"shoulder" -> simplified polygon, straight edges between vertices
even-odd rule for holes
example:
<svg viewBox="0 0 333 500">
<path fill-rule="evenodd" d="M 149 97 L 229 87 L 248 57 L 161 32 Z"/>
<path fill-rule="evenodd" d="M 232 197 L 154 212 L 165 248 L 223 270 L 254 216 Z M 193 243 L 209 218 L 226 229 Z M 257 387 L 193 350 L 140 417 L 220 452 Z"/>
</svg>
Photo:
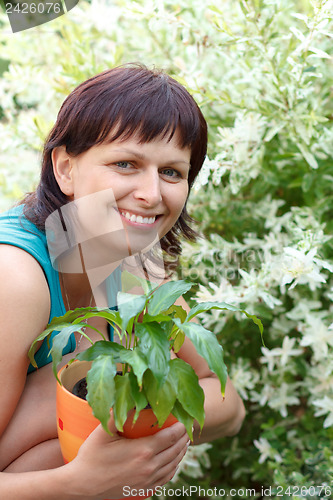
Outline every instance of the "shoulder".
<svg viewBox="0 0 333 500">
<path fill-rule="evenodd" d="M 0 379 L 0 383 L 4 386 L 1 392 L 0 401 L 2 409 L 0 419 L 0 436 L 11 418 L 24 388 L 29 362 L 27 354 L 32 342 L 44 329 L 48 321 L 50 310 L 50 297 L 47 282 L 42 269 L 36 260 L 27 252 L 17 247 L 6 244 L 0 244 Z"/>
<path fill-rule="evenodd" d="M 34 337 L 44 328 L 48 321 L 50 310 L 50 296 L 48 284 L 43 269 L 34 257 L 20 248 L 10 245 L 4 244 L 0 244 L 0 305 L 2 321 L 4 317 L 9 321 L 8 330 L 12 331 L 13 325 L 26 332 L 24 344 L 29 343 L 32 339 L 28 337 Z M 20 337 L 19 330 L 16 334 Z"/>
</svg>

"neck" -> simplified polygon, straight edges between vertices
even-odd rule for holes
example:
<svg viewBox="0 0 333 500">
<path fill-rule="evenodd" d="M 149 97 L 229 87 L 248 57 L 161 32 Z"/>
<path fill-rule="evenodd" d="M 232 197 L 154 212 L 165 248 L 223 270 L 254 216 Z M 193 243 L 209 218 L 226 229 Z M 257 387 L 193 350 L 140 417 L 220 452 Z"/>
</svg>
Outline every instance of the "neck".
<svg viewBox="0 0 333 500">
<path fill-rule="evenodd" d="M 79 274 L 67 273 L 59 272 L 62 295 L 63 299 L 66 309 L 74 309 L 78 307 L 86 307 L 94 305 L 93 294 L 89 281 L 87 274 Z"/>
<path fill-rule="evenodd" d="M 84 261 L 80 244 L 75 250 L 64 255 L 58 261 L 58 265 L 62 294 L 66 308 L 74 309 L 78 307 L 86 307 L 90 305 L 95 305 L 102 308 L 112 307 L 115 304 L 108 304 L 108 302 L 105 285 L 105 281 L 120 264 L 121 261 L 110 263 L 106 265 L 94 267 L 91 267 Z"/>
</svg>

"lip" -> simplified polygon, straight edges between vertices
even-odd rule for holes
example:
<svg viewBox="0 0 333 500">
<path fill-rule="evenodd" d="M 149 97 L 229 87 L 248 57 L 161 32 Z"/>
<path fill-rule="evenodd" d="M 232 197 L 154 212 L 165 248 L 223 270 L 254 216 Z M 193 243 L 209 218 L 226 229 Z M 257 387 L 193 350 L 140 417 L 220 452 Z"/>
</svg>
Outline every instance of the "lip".
<svg viewBox="0 0 333 500">
<path fill-rule="evenodd" d="M 121 215 L 121 212 L 127 212 L 136 216 L 140 216 L 144 218 L 159 217 L 157 216 L 161 214 L 152 213 L 140 212 L 139 212 L 127 209 L 123 209 L 118 207 L 116 207 L 116 209 Z"/>
<path fill-rule="evenodd" d="M 135 227 L 150 228 L 155 227 L 155 226 L 158 221 L 160 217 L 160 215 L 154 214 L 150 214 L 137 212 L 130 210 L 121 209 L 119 208 L 115 208 L 115 209 L 119 214 L 123 223 L 125 223 L 131 226 Z M 122 214 L 127 212 L 132 215 L 139 216 L 143 218 L 148 218 L 155 217 L 155 221 L 152 223 L 141 223 L 129 220 Z"/>
</svg>

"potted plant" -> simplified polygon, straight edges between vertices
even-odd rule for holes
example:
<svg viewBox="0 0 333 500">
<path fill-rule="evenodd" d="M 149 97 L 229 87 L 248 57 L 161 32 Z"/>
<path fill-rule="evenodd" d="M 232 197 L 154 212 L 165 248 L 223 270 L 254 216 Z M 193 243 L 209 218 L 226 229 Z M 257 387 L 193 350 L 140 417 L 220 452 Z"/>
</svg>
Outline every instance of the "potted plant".
<svg viewBox="0 0 333 500">
<path fill-rule="evenodd" d="M 181 347 L 186 336 L 191 340 L 197 351 L 207 362 L 212 372 L 216 373 L 221 385 L 221 392 L 223 397 L 227 378 L 227 370 L 223 360 L 223 350 L 214 334 L 199 324 L 191 321 L 199 313 L 213 309 L 240 311 L 235 307 L 224 303 L 206 302 L 198 304 L 187 313 L 181 306 L 174 304 L 177 299 L 190 290 L 193 284 L 182 281 L 173 281 L 156 286 L 140 278 L 135 277 L 125 272 L 123 278 L 132 285 L 139 284 L 145 293 L 137 296 L 126 292 L 118 292 L 118 310 L 100 309 L 94 307 L 80 308 L 68 311 L 64 316 L 53 318 L 44 332 L 35 339 L 29 351 L 30 361 L 36 366 L 34 358 L 38 342 L 49 337 L 54 330 L 59 332 L 54 338 L 51 350 L 54 373 L 60 385 L 57 367 L 62 358 L 62 352 L 72 333 L 78 331 L 93 344 L 87 350 L 78 354 L 63 370 L 75 365 L 76 376 L 69 381 L 71 386 L 86 374 L 87 386 L 87 401 L 83 403 L 95 422 L 87 432 L 87 436 L 100 421 L 107 433 L 111 407 L 117 431 L 130 430 L 138 420 L 140 414 L 149 404 L 153 418 L 149 425 L 155 431 L 165 425 L 170 414 L 184 424 L 191 439 L 193 440 L 192 427 L 195 419 L 202 429 L 204 422 L 204 395 L 196 374 L 191 366 L 181 359 L 172 359 L 171 350 L 177 353 Z M 86 332 L 86 327 L 97 329 L 85 323 L 88 319 L 97 316 L 104 318 L 114 329 L 120 343 L 106 340 L 100 331 L 101 340 L 93 343 Z M 257 324 L 262 334 L 262 325 L 259 319 L 242 311 Z M 85 361 L 83 369 L 76 364 L 75 360 Z M 70 398 L 81 399 L 70 393 Z M 127 417 L 132 414 L 130 424 Z"/>
</svg>

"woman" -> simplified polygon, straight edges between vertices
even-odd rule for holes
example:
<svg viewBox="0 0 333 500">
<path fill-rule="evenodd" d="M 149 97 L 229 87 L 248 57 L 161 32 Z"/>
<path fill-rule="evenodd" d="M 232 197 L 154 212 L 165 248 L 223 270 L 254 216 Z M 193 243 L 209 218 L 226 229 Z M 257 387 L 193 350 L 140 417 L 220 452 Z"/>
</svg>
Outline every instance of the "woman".
<svg viewBox="0 0 333 500">
<path fill-rule="evenodd" d="M 86 81 L 71 93 L 62 106 L 55 125 L 45 143 L 41 176 L 36 192 L 27 195 L 22 204 L 0 218 L 0 303 L 2 321 L 0 327 L 0 407 L 0 497 L 15 499 L 74 499 L 121 498 L 124 485 L 134 488 L 153 488 L 171 479 L 189 444 L 184 427 L 179 423 L 151 437 L 128 441 L 114 433 L 112 438 L 99 427 L 88 438 L 71 464 L 63 465 L 56 432 L 55 417 L 55 385 L 47 354 L 48 346 L 43 343 L 37 353 L 38 372 L 29 365 L 27 353 L 31 343 L 51 319 L 79 306 L 95 305 L 98 296 L 91 291 L 102 281 L 96 273 L 96 263 L 86 266 L 98 253 L 99 259 L 113 254 L 108 272 L 112 272 L 122 258 L 137 252 L 158 238 L 166 256 L 166 266 L 169 270 L 176 262 L 181 250 L 178 234 L 193 240 L 195 233 L 188 224 L 190 220 L 186 210 L 187 195 L 205 159 L 207 140 L 206 123 L 195 101 L 183 87 L 163 72 L 150 70 L 138 64 L 111 69 Z M 205 424 L 201 436 L 195 427 L 195 443 L 237 433 L 244 417 L 244 407 L 229 379 L 227 384 L 225 401 L 221 400 L 219 382 L 187 339 L 177 355 L 191 364 L 198 376 L 205 393 Z M 57 256 L 51 254 L 46 241 L 45 226 L 49 217 L 56 213 L 65 213 L 72 202 L 81 205 L 77 215 L 85 229 L 78 246 L 82 266 L 78 269 L 76 261 L 61 259 L 61 264 L 54 265 Z M 69 342 L 63 363 L 76 352 L 86 349 L 86 339 L 73 334 Z M 106 326 L 99 320 L 93 324 L 106 333 Z M 86 249 L 85 258 L 80 254 L 82 247 Z M 110 429 L 115 429 L 111 420 Z"/>
</svg>

